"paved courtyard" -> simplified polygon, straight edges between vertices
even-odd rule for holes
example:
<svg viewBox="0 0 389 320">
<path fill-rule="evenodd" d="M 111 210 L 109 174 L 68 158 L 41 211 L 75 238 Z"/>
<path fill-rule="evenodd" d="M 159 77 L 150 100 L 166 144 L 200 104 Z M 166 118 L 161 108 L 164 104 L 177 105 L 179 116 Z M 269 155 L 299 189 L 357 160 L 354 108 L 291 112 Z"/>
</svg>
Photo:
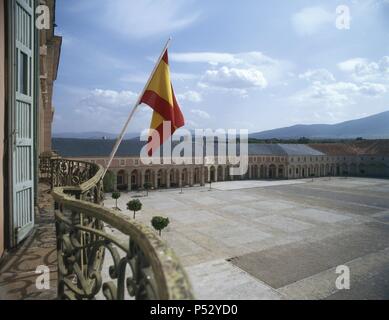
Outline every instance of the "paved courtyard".
<svg viewBox="0 0 389 320">
<path fill-rule="evenodd" d="M 280 181 L 242 181 L 214 183 L 210 192 L 208 187 L 185 188 L 182 195 L 179 190 L 154 191 L 147 197 L 141 197 L 143 211 L 137 215 L 137 219 L 149 225 L 152 217 L 158 215 L 169 217 L 171 224 L 161 235 L 177 253 L 188 273 L 198 299 L 389 299 L 389 180 L 348 178 L 323 178 L 312 180 Z M 339 264 L 350 267 L 351 279 L 351 290 L 339 290 L 335 288 L 336 268 Z M 119 207 L 132 216 L 126 209 L 126 203 L 136 193 L 128 193 L 119 198 Z M 111 207 L 115 204 L 112 199 L 107 199 L 104 205 Z"/>
</svg>

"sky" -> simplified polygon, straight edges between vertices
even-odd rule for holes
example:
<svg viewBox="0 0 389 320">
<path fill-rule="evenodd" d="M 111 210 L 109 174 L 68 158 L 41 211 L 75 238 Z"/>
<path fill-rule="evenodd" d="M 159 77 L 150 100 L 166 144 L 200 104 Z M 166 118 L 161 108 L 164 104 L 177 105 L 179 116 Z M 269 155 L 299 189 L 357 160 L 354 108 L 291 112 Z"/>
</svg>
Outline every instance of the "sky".
<svg viewBox="0 0 389 320">
<path fill-rule="evenodd" d="M 54 90 L 54 133 L 99 131 L 119 133 L 133 105 L 144 86 L 168 37 L 172 37 L 169 59 L 173 85 L 180 105 L 185 117 L 187 129 L 247 129 L 254 132 L 298 124 L 335 123 L 362 117 L 389 110 L 389 0 L 361 0 L 323 1 L 247 0 L 237 1 L 215 0 L 210 1 L 188 0 L 57 0 L 56 19 L 56 33 L 64 38 L 58 76 Z M 127 132 L 136 133 L 148 128 L 151 120 L 151 108 L 141 105 Z"/>
</svg>

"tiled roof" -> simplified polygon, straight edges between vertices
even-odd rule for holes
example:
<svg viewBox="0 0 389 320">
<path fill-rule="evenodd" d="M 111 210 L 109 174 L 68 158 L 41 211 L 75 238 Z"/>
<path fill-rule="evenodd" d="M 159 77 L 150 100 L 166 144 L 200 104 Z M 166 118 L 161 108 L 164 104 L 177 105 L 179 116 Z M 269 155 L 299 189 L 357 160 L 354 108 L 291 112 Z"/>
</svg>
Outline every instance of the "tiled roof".
<svg viewBox="0 0 389 320">
<path fill-rule="evenodd" d="M 316 144 L 311 144 L 310 146 L 326 154 L 334 156 L 342 156 L 365 155 L 389 155 L 389 140 L 364 140 L 362 141 L 357 141 L 349 143 L 338 143 Z"/>
<path fill-rule="evenodd" d="M 53 138 L 53 149 L 64 157 L 108 157 L 113 148 L 114 144 L 114 140 L 98 140 Z M 299 155 L 323 155 L 323 153 L 307 145 L 297 144 L 249 144 L 249 155 L 272 155 L 276 156 Z M 133 138 L 132 140 L 124 140 L 120 146 L 117 153 L 117 157 L 139 156 L 140 152 L 145 143 Z M 217 145 L 215 145 L 215 156 L 217 153 Z"/>
</svg>

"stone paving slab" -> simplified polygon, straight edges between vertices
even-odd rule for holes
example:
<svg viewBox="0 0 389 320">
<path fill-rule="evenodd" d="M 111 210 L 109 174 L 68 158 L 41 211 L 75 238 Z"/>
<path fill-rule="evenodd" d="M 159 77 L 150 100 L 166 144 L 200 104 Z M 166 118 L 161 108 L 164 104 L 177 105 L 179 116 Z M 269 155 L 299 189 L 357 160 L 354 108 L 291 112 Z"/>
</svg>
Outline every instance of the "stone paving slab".
<svg viewBox="0 0 389 320">
<path fill-rule="evenodd" d="M 293 219 L 279 215 L 270 215 L 272 216 L 267 216 L 255 219 L 256 223 L 264 224 L 283 231 L 288 232 L 298 232 L 309 229 L 315 227 L 315 226 L 309 223 L 304 222 Z"/>
<path fill-rule="evenodd" d="M 335 267 L 293 283 L 277 290 L 281 295 L 287 299 L 299 300 L 314 299 L 334 299 L 339 298 L 341 294 L 346 300 L 357 295 L 353 292 L 356 291 L 359 299 L 365 299 L 369 297 L 363 291 L 374 291 L 376 281 L 375 277 L 381 277 L 383 288 L 388 278 L 387 270 L 389 258 L 389 249 L 385 249 L 350 261 L 344 264 L 350 269 L 350 289 L 340 294 L 335 294 L 340 291 L 335 286 L 337 275 Z M 389 297 L 389 292 L 382 294 L 381 289 L 375 292 L 380 294 L 375 297 L 380 299 Z M 360 285 L 359 284 L 363 283 L 364 287 L 362 291 Z"/>
<path fill-rule="evenodd" d="M 346 232 L 345 234 L 328 238 L 319 242 L 300 242 L 238 257 L 231 260 L 234 264 L 274 288 L 280 288 L 297 281 L 306 278 L 335 266 L 341 265 L 349 261 L 365 255 L 371 252 L 375 252 L 389 247 L 389 225 L 384 225 L 376 223 L 370 223 L 360 227 L 360 231 Z"/>
<path fill-rule="evenodd" d="M 224 260 L 218 260 L 214 261 L 211 261 L 191 267 L 187 268 L 189 274 L 193 284 L 195 292 L 197 292 L 197 299 L 204 300 L 231 300 L 238 299 L 250 300 L 273 299 L 280 299 L 280 295 L 271 288 L 252 277 L 243 271 L 235 267 L 226 261 Z"/>
<path fill-rule="evenodd" d="M 349 263 L 361 284 L 374 274 L 386 276 L 385 269 L 381 266 L 389 257 L 380 254 L 389 246 L 387 217 L 389 202 L 386 192 L 380 192 L 389 186 L 389 181 L 377 179 L 353 179 L 331 178 L 300 181 L 296 184 L 264 185 L 261 181 L 231 182 L 231 190 L 208 190 L 208 186 L 202 188 L 184 189 L 184 194 L 180 194 L 179 190 L 169 190 L 158 192 L 151 192 L 149 198 L 142 198 L 143 209 L 136 219 L 150 226 L 150 219 L 156 215 L 170 217 L 171 223 L 161 236 L 176 251 L 193 282 L 196 296 L 200 298 L 231 298 L 231 292 L 243 299 L 255 299 L 259 297 L 294 299 L 324 299 L 334 294 L 334 269 L 338 264 Z M 228 261 L 232 258 L 242 259 L 249 257 L 241 269 Z M 131 198 L 131 193 L 123 196 L 121 208 L 126 215 L 125 203 Z M 250 281 L 246 283 L 236 272 L 249 276 Z M 271 291 L 260 291 L 256 283 L 264 285 Z M 383 289 L 376 287 L 378 296 L 385 297 Z M 218 260 L 222 266 L 208 266 Z M 108 199 L 107 204 L 112 206 L 112 200 Z M 235 269 L 230 271 L 228 264 Z M 253 297 L 250 291 L 257 292 Z M 262 186 L 252 188 L 253 184 Z M 227 278 L 231 283 L 225 284 Z M 219 290 L 212 291 L 213 286 Z"/>
<path fill-rule="evenodd" d="M 253 180 L 249 180 L 247 181 L 235 181 L 221 182 L 217 182 L 212 184 L 212 188 L 223 191 L 236 190 L 244 189 L 257 188 L 273 186 L 279 186 L 297 184 L 302 184 L 310 181 L 312 180 L 285 180 L 273 181 Z"/>
<path fill-rule="evenodd" d="M 287 213 L 290 215 L 296 217 L 301 217 L 316 222 L 331 223 L 335 223 L 343 221 L 350 219 L 350 217 L 332 212 L 327 210 L 324 210 L 316 208 L 302 208 L 304 209 L 298 208 L 300 209 L 291 210 Z"/>
</svg>

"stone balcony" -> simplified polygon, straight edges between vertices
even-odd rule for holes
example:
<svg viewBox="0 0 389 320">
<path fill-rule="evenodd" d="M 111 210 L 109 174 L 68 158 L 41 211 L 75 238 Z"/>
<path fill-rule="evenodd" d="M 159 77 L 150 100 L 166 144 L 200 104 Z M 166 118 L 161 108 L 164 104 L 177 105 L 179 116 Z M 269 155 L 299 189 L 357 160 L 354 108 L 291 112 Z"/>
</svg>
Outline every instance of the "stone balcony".
<svg viewBox="0 0 389 320">
<path fill-rule="evenodd" d="M 46 155 L 41 161 L 40 171 L 42 181 L 50 181 L 50 185 L 42 183 L 39 186 L 39 198 L 36 216 L 36 226 L 31 236 L 17 249 L 9 254 L 0 267 L 0 299 L 16 300 L 25 299 L 62 299 L 79 300 L 102 299 L 116 300 L 131 299 L 160 299 L 164 300 L 177 299 L 193 299 L 190 283 L 185 272 L 173 251 L 153 230 L 115 211 L 102 206 L 104 198 L 102 186 L 102 179 L 103 168 L 94 164 L 63 159 Z M 50 278 L 50 289 L 39 290 L 36 285 L 38 275 L 36 271 L 38 266 L 48 267 Z M 113 236 L 112 229 L 120 233 L 120 237 Z"/>
</svg>

